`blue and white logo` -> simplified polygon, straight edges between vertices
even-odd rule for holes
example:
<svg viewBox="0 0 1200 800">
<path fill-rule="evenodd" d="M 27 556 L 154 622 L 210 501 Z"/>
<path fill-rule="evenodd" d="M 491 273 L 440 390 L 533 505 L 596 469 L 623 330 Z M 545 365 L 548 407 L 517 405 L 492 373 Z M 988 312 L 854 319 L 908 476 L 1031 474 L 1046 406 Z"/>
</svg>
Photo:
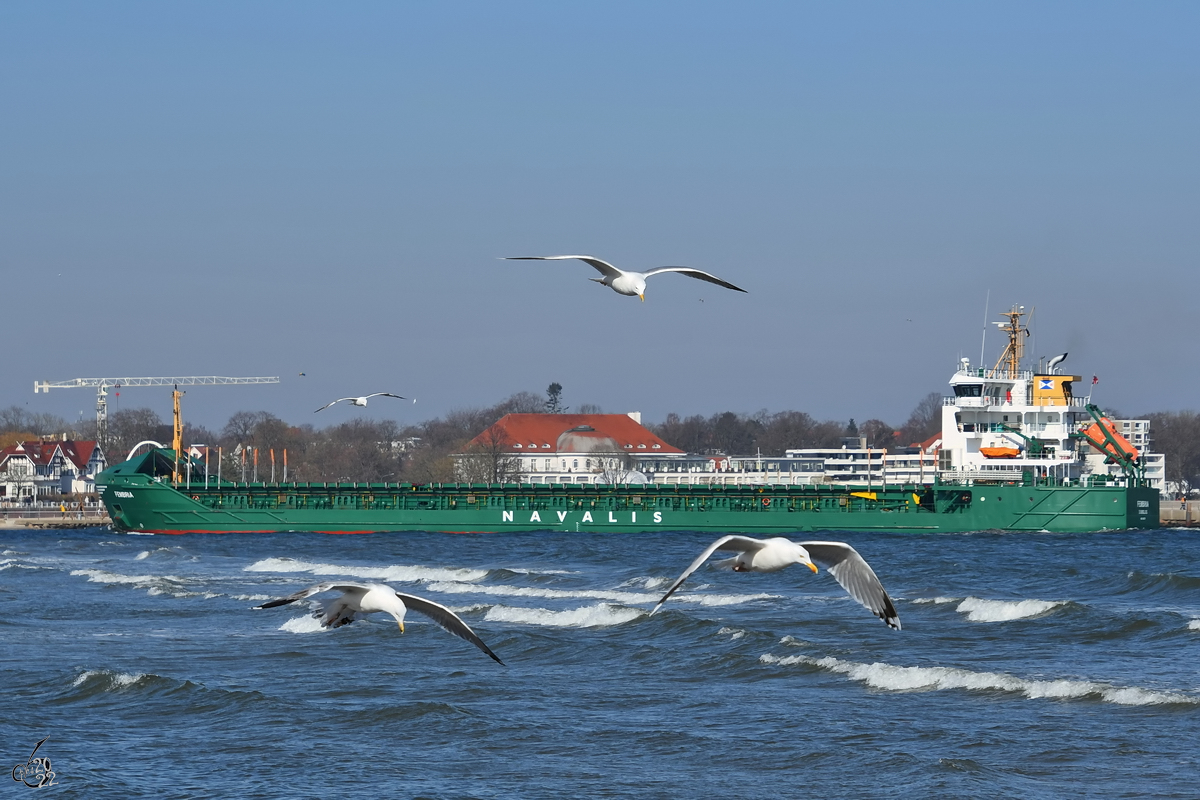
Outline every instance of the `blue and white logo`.
<svg viewBox="0 0 1200 800">
<path fill-rule="evenodd" d="M 1053 379 L 1040 379 L 1039 390 L 1054 390 L 1054 383 Z"/>
</svg>

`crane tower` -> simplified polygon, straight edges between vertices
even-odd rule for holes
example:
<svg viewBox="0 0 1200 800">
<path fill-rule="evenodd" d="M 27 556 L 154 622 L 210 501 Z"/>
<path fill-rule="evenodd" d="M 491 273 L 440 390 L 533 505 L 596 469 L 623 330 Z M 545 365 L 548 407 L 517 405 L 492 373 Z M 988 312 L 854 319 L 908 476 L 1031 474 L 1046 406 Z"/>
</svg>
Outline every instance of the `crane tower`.
<svg viewBox="0 0 1200 800">
<path fill-rule="evenodd" d="M 107 396 L 109 387 L 148 386 L 214 385 L 275 384 L 280 382 L 279 377 L 231 377 L 209 376 L 187 376 L 185 377 L 132 377 L 110 378 L 78 378 L 64 381 L 46 382 L 35 382 L 34 390 L 35 394 L 55 388 L 97 388 L 96 418 L 97 432 L 97 442 L 103 452 L 108 443 L 107 428 Z M 176 411 L 178 406 L 176 397 Z"/>
</svg>

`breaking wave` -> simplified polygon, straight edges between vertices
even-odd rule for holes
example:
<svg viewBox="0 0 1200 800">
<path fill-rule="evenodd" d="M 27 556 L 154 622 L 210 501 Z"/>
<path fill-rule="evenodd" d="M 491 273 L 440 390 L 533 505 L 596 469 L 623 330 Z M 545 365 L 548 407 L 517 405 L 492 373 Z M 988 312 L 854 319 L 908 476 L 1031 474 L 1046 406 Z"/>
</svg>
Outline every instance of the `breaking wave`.
<svg viewBox="0 0 1200 800">
<path fill-rule="evenodd" d="M 484 619 L 488 621 L 510 622 L 550 627 L 566 627 L 583 628 L 606 627 L 624 624 L 644 615 L 646 611 L 602 603 L 595 605 L 560 611 L 554 611 L 546 609 L 502 606 L 494 606 L 488 609 Z"/>
<path fill-rule="evenodd" d="M 415 565 L 397 565 L 382 567 L 371 567 L 308 562 L 285 557 L 262 559 L 244 568 L 247 572 L 269 572 L 292 573 L 302 572 L 317 575 L 350 576 L 373 580 L 404 582 L 443 581 L 475 581 L 486 577 L 488 571 L 479 569 L 430 567 Z"/>
<path fill-rule="evenodd" d="M 967 615 L 968 620 L 974 622 L 1002 622 L 1039 616 L 1057 607 L 1067 604 L 1063 601 L 1045 601 L 1032 599 L 1017 601 L 990 600 L 968 597 L 959 604 L 956 610 Z"/>
<path fill-rule="evenodd" d="M 428 590 L 450 594 L 485 594 L 497 596 L 514 596 L 544 599 L 590 599 L 627 604 L 654 603 L 660 599 L 660 594 L 611 590 L 568 590 L 533 587 L 493 586 L 448 582 L 434 582 L 427 585 Z M 676 597 L 679 601 L 708 606 L 726 606 L 777 597 L 769 594 L 737 595 L 701 595 L 690 594 Z"/>
<path fill-rule="evenodd" d="M 131 686 L 150 678 L 147 674 L 142 673 L 134 674 L 105 670 L 88 670 L 76 677 L 72 684 L 75 688 L 85 686 L 105 690 L 115 690 Z"/>
<path fill-rule="evenodd" d="M 776 657 L 770 653 L 759 656 L 762 663 L 782 666 L 803 664 L 838 673 L 877 689 L 902 692 L 949 690 L 986 691 L 1001 691 L 1019 694 L 1031 699 L 1097 699 L 1119 705 L 1137 706 L 1175 704 L 1200 705 L 1200 698 L 1183 694 L 1150 690 L 1137 687 L 1119 687 L 1099 682 L 1067 679 L 1049 681 L 1024 679 L 1003 673 L 983 672 L 944 667 L 903 667 L 879 662 L 868 664 L 845 661 L 833 657 L 815 658 L 803 656 Z"/>
<path fill-rule="evenodd" d="M 309 633 L 320 632 L 326 630 L 321 624 L 319 619 L 313 616 L 304 616 L 290 619 L 283 623 L 277 630 L 294 633 Z"/>
<path fill-rule="evenodd" d="M 207 591 L 192 591 L 183 587 L 187 579 L 172 575 L 128 575 L 93 569 L 83 569 L 70 571 L 71 576 L 86 576 L 89 582 L 110 585 L 128 585 L 138 589 L 145 589 L 148 596 L 168 595 L 177 598 L 200 597 L 210 599 L 223 596 L 219 593 Z"/>
</svg>

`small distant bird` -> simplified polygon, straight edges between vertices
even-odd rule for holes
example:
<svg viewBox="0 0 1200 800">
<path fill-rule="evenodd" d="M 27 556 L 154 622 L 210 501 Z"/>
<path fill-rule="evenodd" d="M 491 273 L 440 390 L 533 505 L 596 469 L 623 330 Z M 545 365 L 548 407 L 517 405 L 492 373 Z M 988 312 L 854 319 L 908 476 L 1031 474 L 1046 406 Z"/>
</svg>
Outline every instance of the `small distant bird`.
<svg viewBox="0 0 1200 800">
<path fill-rule="evenodd" d="M 590 255 L 557 255 L 544 257 L 505 257 L 505 260 L 566 260 L 577 259 L 589 264 L 604 276 L 600 279 L 588 279 L 611 288 L 618 293 L 627 296 L 639 296 L 643 302 L 647 278 L 656 274 L 674 272 L 705 281 L 739 292 L 747 291 L 701 270 L 680 266 L 661 267 L 643 272 L 623 271 L 602 260 Z"/>
<path fill-rule="evenodd" d="M 301 377 L 305 376 L 307 374 L 303 372 L 300 372 L 299 375 Z"/>
<path fill-rule="evenodd" d="M 313 615 L 320 619 L 322 627 L 341 627 L 371 613 L 382 612 L 389 614 L 397 621 L 401 633 L 404 634 L 404 617 L 408 609 L 427 616 L 446 631 L 473 644 L 498 663 L 504 663 L 461 618 L 444 606 L 416 596 L 400 593 L 383 584 L 351 584 L 321 583 L 283 598 L 267 602 L 254 608 L 263 609 L 283 606 L 322 592 L 339 591 L 341 595 L 323 603 L 322 609 Z"/>
<path fill-rule="evenodd" d="M 380 392 L 358 397 L 352 397 L 340 398 L 317 409 L 314 414 L 339 402 L 348 401 L 355 406 L 366 407 L 368 398 L 379 396 L 390 397 L 400 399 L 408 399 L 404 397 L 390 393 Z M 416 403 L 415 398 L 412 403 Z"/>
<path fill-rule="evenodd" d="M 802 564 L 817 573 L 817 563 L 825 566 L 842 587 L 856 600 L 884 621 L 890 627 L 898 630 L 902 627 L 895 607 L 872 569 L 853 547 L 843 542 L 821 541 L 794 542 L 781 537 L 763 540 L 737 535 L 728 535 L 714 542 L 696 559 L 670 587 L 652 611 L 652 616 L 682 584 L 695 571 L 717 550 L 738 552 L 737 556 L 723 563 L 731 563 L 734 572 L 776 572 L 794 564 Z"/>
</svg>

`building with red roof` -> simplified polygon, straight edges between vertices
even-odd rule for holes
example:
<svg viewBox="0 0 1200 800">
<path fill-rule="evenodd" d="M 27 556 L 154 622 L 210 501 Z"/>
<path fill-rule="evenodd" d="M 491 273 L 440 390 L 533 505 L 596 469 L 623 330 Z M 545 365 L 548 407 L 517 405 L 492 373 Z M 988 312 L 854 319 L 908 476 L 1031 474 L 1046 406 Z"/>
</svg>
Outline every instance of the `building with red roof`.
<svg viewBox="0 0 1200 800">
<path fill-rule="evenodd" d="M 59 440 L 44 439 L 17 443 L 0 450 L 0 499 L 12 502 L 27 498 L 43 500 L 63 493 L 95 493 L 95 476 L 108 466 L 105 457 L 95 441 Z"/>
<path fill-rule="evenodd" d="M 506 415 L 470 442 L 463 452 L 453 456 L 459 479 L 472 482 L 588 483 L 637 482 L 644 479 L 632 469 L 637 457 L 646 455 L 683 456 L 685 452 L 667 443 L 640 424 L 640 415 L 635 412 L 628 414 L 552 414 L 518 413 Z"/>
</svg>

